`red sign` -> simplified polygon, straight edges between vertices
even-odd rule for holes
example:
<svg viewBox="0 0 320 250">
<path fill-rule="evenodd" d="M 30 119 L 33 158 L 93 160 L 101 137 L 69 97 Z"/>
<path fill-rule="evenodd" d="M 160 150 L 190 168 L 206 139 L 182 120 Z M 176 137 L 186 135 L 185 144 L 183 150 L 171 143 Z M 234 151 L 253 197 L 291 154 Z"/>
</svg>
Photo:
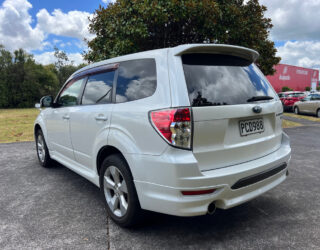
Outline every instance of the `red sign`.
<svg viewBox="0 0 320 250">
<path fill-rule="evenodd" d="M 311 88 L 312 85 L 317 86 L 319 79 L 319 70 L 312 69 L 294 66 L 283 64 L 279 64 L 274 67 L 277 72 L 272 76 L 267 76 L 267 78 L 273 87 L 277 92 L 281 92 L 282 87 L 286 86 L 296 91 L 305 91 L 306 86 Z"/>
</svg>

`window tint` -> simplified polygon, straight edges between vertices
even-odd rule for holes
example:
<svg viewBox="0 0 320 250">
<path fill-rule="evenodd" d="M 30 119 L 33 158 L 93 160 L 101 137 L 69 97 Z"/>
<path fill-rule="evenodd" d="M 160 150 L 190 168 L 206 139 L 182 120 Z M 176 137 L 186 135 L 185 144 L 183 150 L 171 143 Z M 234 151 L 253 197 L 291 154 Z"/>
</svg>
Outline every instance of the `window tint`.
<svg viewBox="0 0 320 250">
<path fill-rule="evenodd" d="M 320 100 L 320 95 L 318 94 L 315 94 L 311 95 L 311 100 Z"/>
<path fill-rule="evenodd" d="M 97 104 L 110 103 L 111 101 L 112 89 L 115 72 L 116 71 L 112 71 L 110 72 L 106 72 L 90 76 L 89 76 L 85 89 L 82 100 L 82 104 Z"/>
<path fill-rule="evenodd" d="M 120 63 L 118 77 L 117 81 L 116 98 L 116 103 L 126 102 L 140 99 L 151 96 L 155 92 L 156 88 L 156 67 L 154 59 L 142 59 L 140 60 L 136 60 L 128 61 Z"/>
<path fill-rule="evenodd" d="M 79 79 L 79 80 L 72 82 L 74 81 L 69 82 L 61 93 L 58 99 L 58 104 L 61 106 L 70 106 L 77 105 L 78 103 L 78 98 L 81 92 L 82 88 L 83 79 Z"/>
<path fill-rule="evenodd" d="M 255 96 L 270 96 L 276 99 L 276 95 L 272 88 L 264 76 L 255 65 L 244 59 L 232 56 L 215 54 L 186 54 L 181 56 L 189 95 L 190 102 L 192 106 L 207 106 L 243 104 L 248 103 L 247 100 Z"/>
</svg>

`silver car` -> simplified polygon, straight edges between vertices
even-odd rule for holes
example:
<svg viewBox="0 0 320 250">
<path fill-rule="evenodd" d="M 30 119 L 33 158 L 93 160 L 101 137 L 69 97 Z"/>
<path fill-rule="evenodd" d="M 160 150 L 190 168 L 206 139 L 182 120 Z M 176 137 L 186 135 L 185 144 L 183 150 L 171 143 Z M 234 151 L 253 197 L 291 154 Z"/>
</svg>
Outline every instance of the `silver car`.
<svg viewBox="0 0 320 250">
<path fill-rule="evenodd" d="M 320 93 L 315 93 L 311 94 L 300 101 L 296 102 L 294 105 L 294 112 L 297 114 L 303 113 L 314 114 L 318 117 L 320 118 Z"/>
</svg>

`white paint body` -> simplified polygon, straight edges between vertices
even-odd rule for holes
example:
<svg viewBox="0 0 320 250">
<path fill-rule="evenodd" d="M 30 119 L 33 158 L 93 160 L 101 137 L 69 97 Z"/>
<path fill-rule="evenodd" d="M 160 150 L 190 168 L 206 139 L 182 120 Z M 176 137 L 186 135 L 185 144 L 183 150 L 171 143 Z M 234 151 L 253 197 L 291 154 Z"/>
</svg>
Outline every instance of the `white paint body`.
<svg viewBox="0 0 320 250">
<path fill-rule="evenodd" d="M 40 125 L 47 143 L 51 158 L 59 162 L 99 186 L 99 176 L 97 170 L 97 156 L 100 149 L 105 146 L 113 146 L 121 152 L 128 163 L 133 177 L 140 204 L 143 209 L 180 216 L 192 216 L 206 214 L 210 203 L 215 202 L 217 207 L 225 209 L 238 205 L 260 195 L 281 183 L 286 177 L 286 169 L 268 178 L 251 185 L 232 191 L 231 186 L 240 179 L 289 162 L 291 150 L 288 137 L 282 132 L 281 123 L 282 104 L 278 99 L 259 103 L 263 111 L 258 116 L 265 119 L 265 133 L 239 137 L 238 119 L 258 117 L 251 110 L 257 104 L 253 104 L 207 107 L 192 107 L 194 125 L 193 140 L 193 150 L 185 150 L 172 147 L 161 138 L 149 122 L 148 111 L 174 107 L 190 107 L 190 103 L 182 66 L 180 54 L 187 51 L 194 52 L 226 53 L 246 56 L 254 61 L 257 56 L 256 52 L 240 47 L 221 45 L 184 45 L 173 48 L 143 52 L 115 58 L 90 65 L 79 71 L 107 64 L 135 59 L 154 58 L 156 62 L 157 76 L 157 90 L 152 96 L 131 102 L 43 109 L 34 123 Z M 199 190 L 216 188 L 215 193 L 195 196 L 183 196 L 181 190 Z M 107 121 L 96 121 L 95 116 L 104 115 Z"/>
</svg>

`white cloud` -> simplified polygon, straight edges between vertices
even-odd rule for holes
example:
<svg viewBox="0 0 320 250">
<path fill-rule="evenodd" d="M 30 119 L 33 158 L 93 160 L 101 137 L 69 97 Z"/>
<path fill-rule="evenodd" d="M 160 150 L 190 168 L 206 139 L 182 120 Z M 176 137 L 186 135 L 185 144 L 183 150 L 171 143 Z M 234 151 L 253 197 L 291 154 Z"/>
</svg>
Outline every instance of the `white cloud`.
<svg viewBox="0 0 320 250">
<path fill-rule="evenodd" d="M 41 50 L 51 45 L 49 41 L 46 40 L 49 34 L 77 38 L 79 39 L 79 44 L 75 45 L 83 50 L 87 49 L 85 43 L 83 42 L 84 38 L 91 39 L 95 36 L 90 34 L 88 29 L 90 13 L 81 11 L 70 11 L 65 13 L 58 9 L 54 10 L 51 14 L 45 9 L 41 9 L 36 16 L 36 25 L 32 25 L 33 21 L 29 11 L 33 6 L 26 0 L 5 0 L 0 7 L 0 44 L 4 44 L 5 48 L 11 51 L 22 48 L 29 52 L 33 50 Z M 51 42 L 55 44 L 61 43 L 60 39 L 55 39 Z"/>
<path fill-rule="evenodd" d="M 55 63 L 57 61 L 55 57 L 54 58 L 54 53 L 53 51 L 51 52 L 45 52 L 41 54 L 34 55 L 34 58 L 37 63 L 40 63 L 44 65 Z M 79 53 L 67 53 L 67 55 L 70 61 L 72 61 L 74 65 L 78 65 L 82 63 L 85 63 L 81 54 Z"/>
<path fill-rule="evenodd" d="M 53 39 L 53 43 L 56 44 L 61 43 L 63 41 L 59 39 Z"/>
<path fill-rule="evenodd" d="M 77 38 L 82 41 L 84 38 L 91 39 L 94 37 L 91 33 L 90 35 L 88 28 L 89 22 L 88 16 L 89 17 L 93 14 L 89 14 L 91 13 L 80 11 L 71 11 L 64 13 L 59 9 L 55 9 L 50 15 L 46 9 L 41 9 L 37 14 L 37 28 L 43 31 L 48 34 L 53 34 L 57 35 Z"/>
<path fill-rule="evenodd" d="M 108 5 L 110 3 L 114 3 L 117 1 L 115 0 L 102 0 L 102 2 Z"/>
<path fill-rule="evenodd" d="M 271 31 L 271 38 L 274 40 L 316 40 L 320 39 L 320 17 L 319 13 L 320 7 L 320 0 L 310 0 L 306 1 L 296 0 L 288 0 L 284 1 L 274 0 L 261 0 L 260 3 L 268 7 L 266 14 L 266 16 L 271 18 L 274 26 Z"/>
<path fill-rule="evenodd" d="M 32 28 L 31 24 L 32 22 L 32 18 L 28 12 L 32 5 L 26 0 L 5 0 L 0 8 L 0 44 L 3 44 L 6 48 L 10 50 L 14 50 L 19 48 L 23 48 L 27 50 L 37 49 L 41 49 L 47 44 L 41 44 L 44 40 L 45 36 L 44 32 L 36 27 L 37 28 Z"/>
<path fill-rule="evenodd" d="M 278 47 L 278 55 L 282 57 L 281 63 L 282 63 L 299 66 L 310 68 L 320 68 L 320 41 L 294 41 L 296 42 L 287 41 L 284 46 Z"/>
</svg>

